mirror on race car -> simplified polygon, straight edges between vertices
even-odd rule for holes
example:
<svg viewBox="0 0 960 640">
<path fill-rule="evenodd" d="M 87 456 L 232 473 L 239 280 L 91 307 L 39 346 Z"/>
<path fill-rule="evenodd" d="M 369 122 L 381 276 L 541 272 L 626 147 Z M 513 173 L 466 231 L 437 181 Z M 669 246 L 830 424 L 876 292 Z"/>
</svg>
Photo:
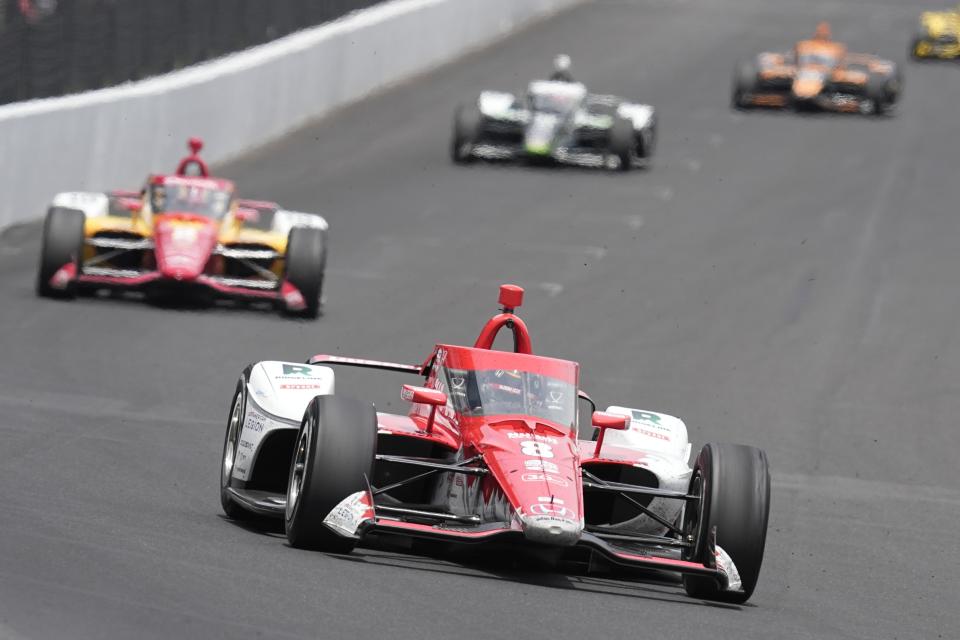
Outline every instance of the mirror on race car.
<svg viewBox="0 0 960 640">
<path fill-rule="evenodd" d="M 629 428 L 630 422 L 630 418 L 626 416 L 598 411 L 594 411 L 592 418 L 592 425 L 600 429 L 604 429 L 625 430 Z"/>
<path fill-rule="evenodd" d="M 242 208 L 238 208 L 235 213 L 235 219 L 242 223 L 256 223 L 259 219 L 259 213 L 256 209 Z"/>
<path fill-rule="evenodd" d="M 406 384 L 402 387 L 401 399 L 414 403 L 425 404 L 435 406 L 441 406 L 447 404 L 447 395 L 443 392 L 438 390 Z"/>
<path fill-rule="evenodd" d="M 143 206 L 143 201 L 139 199 L 129 198 L 121 200 L 120 204 L 129 214 L 132 220 L 135 221 L 139 220 L 142 214 Z"/>
<path fill-rule="evenodd" d="M 599 431 L 594 452 L 594 458 L 599 457 L 603 442 L 606 429 L 623 430 L 629 429 L 630 421 L 630 417 L 611 413 L 595 411 L 592 416 L 592 423 Z"/>
<path fill-rule="evenodd" d="M 437 408 L 446 404 L 448 399 L 446 394 L 439 390 L 404 384 L 401 393 L 401 399 L 414 403 L 426 404 L 431 406 L 431 408 L 426 425 L 425 430 L 426 434 L 431 434 L 435 419 Z"/>
</svg>

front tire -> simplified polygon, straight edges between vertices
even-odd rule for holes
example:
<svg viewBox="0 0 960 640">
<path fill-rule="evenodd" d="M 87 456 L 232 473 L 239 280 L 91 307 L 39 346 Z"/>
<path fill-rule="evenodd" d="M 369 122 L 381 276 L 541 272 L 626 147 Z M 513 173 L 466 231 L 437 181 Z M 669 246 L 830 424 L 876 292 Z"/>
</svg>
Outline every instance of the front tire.
<svg viewBox="0 0 960 640">
<path fill-rule="evenodd" d="M 240 437 L 246 413 L 247 395 L 247 384 L 252 366 L 248 366 L 244 370 L 238 383 L 231 405 L 226 429 L 221 463 L 220 482 L 220 495 L 221 505 L 226 516 L 231 519 L 238 520 L 249 519 L 252 515 L 235 502 L 228 490 L 233 484 L 233 473 L 237 460 Z"/>
<path fill-rule="evenodd" d="M 891 102 L 891 98 L 888 86 L 890 79 L 885 76 L 873 74 L 868 78 L 865 90 L 865 97 L 872 107 L 870 110 L 866 111 L 866 115 L 871 115 L 880 116 L 885 114 L 888 110 Z"/>
<path fill-rule="evenodd" d="M 624 172 L 631 170 L 633 166 L 634 147 L 636 143 L 634 131 L 632 122 L 623 118 L 615 117 L 614 121 L 609 131 L 608 148 L 608 154 L 614 156 L 619 159 L 618 170 Z"/>
<path fill-rule="evenodd" d="M 299 290 L 304 300 L 305 308 L 299 311 L 287 310 L 290 314 L 313 320 L 319 316 L 326 259 L 326 232 L 321 228 L 295 227 L 289 232 L 285 260 L 285 279 Z"/>
<path fill-rule="evenodd" d="M 919 61 L 923 59 L 923 57 L 920 53 L 920 49 L 922 41 L 919 37 L 915 37 L 911 42 L 909 49 L 909 57 L 915 61 Z"/>
<path fill-rule="evenodd" d="M 747 96 L 755 91 L 757 80 L 757 69 L 755 64 L 752 62 L 739 62 L 735 70 L 731 102 L 734 109 L 745 110 L 751 106 L 750 102 L 747 100 Z"/>
<path fill-rule="evenodd" d="M 73 264 L 79 277 L 83 258 L 85 215 L 82 211 L 60 207 L 51 207 L 46 216 L 43 227 L 41 252 L 36 283 L 36 292 L 40 297 L 71 298 L 75 296 L 76 290 L 75 284 L 71 282 L 64 290 L 51 286 L 51 280 L 58 270 L 68 264 Z"/>
<path fill-rule="evenodd" d="M 467 164 L 474 159 L 473 148 L 479 138 L 482 117 L 479 109 L 474 105 L 460 105 L 455 113 L 453 132 L 451 144 L 451 160 L 457 164 Z"/>
<path fill-rule="evenodd" d="M 740 604 L 747 601 L 754 591 L 762 563 L 769 515 L 770 497 L 770 476 L 766 454 L 760 449 L 742 445 L 709 443 L 703 447 L 696 461 L 691 479 L 690 494 L 701 495 L 700 501 L 689 502 L 683 516 L 683 530 L 694 537 L 695 546 L 687 555 L 687 559 L 710 565 L 715 559 L 706 557 L 710 551 L 708 542 L 711 531 L 716 528 L 716 544 L 730 556 L 740 575 L 743 593 L 721 591 L 714 579 L 695 576 L 684 576 L 683 583 L 687 594 L 693 597 Z"/>
<path fill-rule="evenodd" d="M 335 534 L 323 524 L 323 520 L 344 498 L 367 488 L 367 479 L 372 477 L 376 444 L 377 422 L 373 405 L 348 397 L 332 395 L 314 397 L 305 411 L 291 463 L 288 485 L 285 521 L 287 539 L 292 547 L 348 554 L 358 541 Z"/>
<path fill-rule="evenodd" d="M 657 135 L 658 123 L 655 114 L 652 118 L 646 134 L 638 137 L 636 148 L 637 156 L 643 159 L 648 163 L 652 160 L 656 146 L 657 140 Z"/>
</svg>

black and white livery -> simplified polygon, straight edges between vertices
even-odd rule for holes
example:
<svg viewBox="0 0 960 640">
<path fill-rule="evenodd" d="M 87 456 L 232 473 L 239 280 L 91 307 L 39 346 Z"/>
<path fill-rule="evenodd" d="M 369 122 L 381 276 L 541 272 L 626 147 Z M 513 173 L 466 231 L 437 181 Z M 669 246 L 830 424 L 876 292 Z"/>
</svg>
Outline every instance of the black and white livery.
<svg viewBox="0 0 960 640">
<path fill-rule="evenodd" d="M 634 167 L 647 165 L 653 156 L 656 139 L 656 118 L 654 106 L 630 102 L 616 96 L 591 94 L 583 83 L 547 80 L 531 82 L 524 98 L 505 92 L 483 91 L 474 103 L 462 105 L 456 111 L 451 148 L 452 158 L 455 163 L 467 163 L 474 159 L 544 161 L 598 166 L 626 171 Z"/>
</svg>

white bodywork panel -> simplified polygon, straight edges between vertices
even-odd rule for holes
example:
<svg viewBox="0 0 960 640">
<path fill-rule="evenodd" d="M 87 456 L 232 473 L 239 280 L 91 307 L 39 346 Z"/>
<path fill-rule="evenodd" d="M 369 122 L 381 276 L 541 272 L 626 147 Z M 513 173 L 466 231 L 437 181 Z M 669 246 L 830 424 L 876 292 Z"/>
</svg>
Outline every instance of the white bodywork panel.
<svg viewBox="0 0 960 640">
<path fill-rule="evenodd" d="M 51 207 L 60 207 L 79 210 L 83 212 L 87 218 L 107 216 L 109 212 L 109 199 L 107 195 L 103 193 L 93 192 L 64 192 L 56 195 L 51 203 Z"/>
<path fill-rule="evenodd" d="M 335 374 L 331 367 L 276 361 L 264 361 L 256 364 L 251 371 L 249 383 L 249 397 L 264 410 L 273 415 L 299 424 L 308 403 L 317 395 L 333 395 Z"/>
<path fill-rule="evenodd" d="M 650 105 L 636 104 L 623 102 L 618 105 L 617 110 L 618 115 L 626 119 L 631 121 L 635 130 L 640 130 L 650 126 L 654 115 L 654 108 Z"/>
<path fill-rule="evenodd" d="M 269 433 L 278 429 L 298 429 L 304 412 L 310 401 L 317 395 L 330 395 L 334 393 L 334 371 L 329 367 L 277 361 L 262 361 L 252 367 L 247 387 L 248 399 L 242 423 L 233 475 L 236 479 L 244 481 L 248 479 L 261 444 Z"/>
<path fill-rule="evenodd" d="M 554 81 L 538 80 L 530 83 L 527 90 L 530 94 L 553 95 L 563 96 L 581 100 L 585 98 L 587 94 L 587 90 L 585 85 L 581 83 L 558 82 Z"/>
<path fill-rule="evenodd" d="M 618 406 L 609 406 L 606 411 L 613 414 L 631 417 L 629 429 L 622 431 L 608 431 L 605 437 L 605 442 L 627 448 L 633 448 L 641 451 L 657 453 L 682 462 L 685 467 L 689 459 L 691 447 L 689 442 L 686 425 L 678 418 L 665 414 Z"/>
<path fill-rule="evenodd" d="M 323 217 L 317 214 L 284 210 L 280 209 L 274 215 L 272 227 L 273 231 L 284 235 L 288 234 L 291 229 L 295 227 L 300 227 L 319 228 L 327 231 L 329 225 Z"/>
<path fill-rule="evenodd" d="M 623 431 L 607 430 L 604 443 L 637 451 L 638 457 L 635 466 L 646 469 L 656 475 L 661 489 L 684 492 L 688 490 L 692 470 L 688 465 L 691 450 L 686 427 L 682 420 L 670 415 L 619 406 L 609 406 L 606 412 L 630 417 L 631 421 L 629 428 Z M 650 533 L 662 535 L 667 529 L 649 516 L 642 514 L 635 518 L 610 526 L 611 529 L 627 532 Z M 677 521 L 683 507 L 683 500 L 654 498 L 649 505 L 649 509 L 669 522 Z"/>
<path fill-rule="evenodd" d="M 478 100 L 478 109 L 485 115 L 497 117 L 502 117 L 512 109 L 516 98 L 513 94 L 493 91 L 483 91 Z"/>
</svg>

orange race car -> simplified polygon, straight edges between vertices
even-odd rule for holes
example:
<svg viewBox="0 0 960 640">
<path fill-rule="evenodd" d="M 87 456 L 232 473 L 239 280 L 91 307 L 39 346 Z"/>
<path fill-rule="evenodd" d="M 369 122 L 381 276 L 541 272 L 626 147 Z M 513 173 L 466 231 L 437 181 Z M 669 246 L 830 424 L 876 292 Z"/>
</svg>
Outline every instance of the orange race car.
<svg viewBox="0 0 960 640">
<path fill-rule="evenodd" d="M 740 109 L 758 106 L 801 109 L 811 109 L 879 115 L 888 112 L 899 98 L 902 82 L 900 71 L 894 63 L 872 55 L 847 52 L 846 46 L 832 39 L 829 25 L 823 22 L 818 25 L 813 39 L 799 41 L 791 52 L 765 52 L 738 65 L 735 73 L 732 99 L 734 107 Z"/>
</svg>

